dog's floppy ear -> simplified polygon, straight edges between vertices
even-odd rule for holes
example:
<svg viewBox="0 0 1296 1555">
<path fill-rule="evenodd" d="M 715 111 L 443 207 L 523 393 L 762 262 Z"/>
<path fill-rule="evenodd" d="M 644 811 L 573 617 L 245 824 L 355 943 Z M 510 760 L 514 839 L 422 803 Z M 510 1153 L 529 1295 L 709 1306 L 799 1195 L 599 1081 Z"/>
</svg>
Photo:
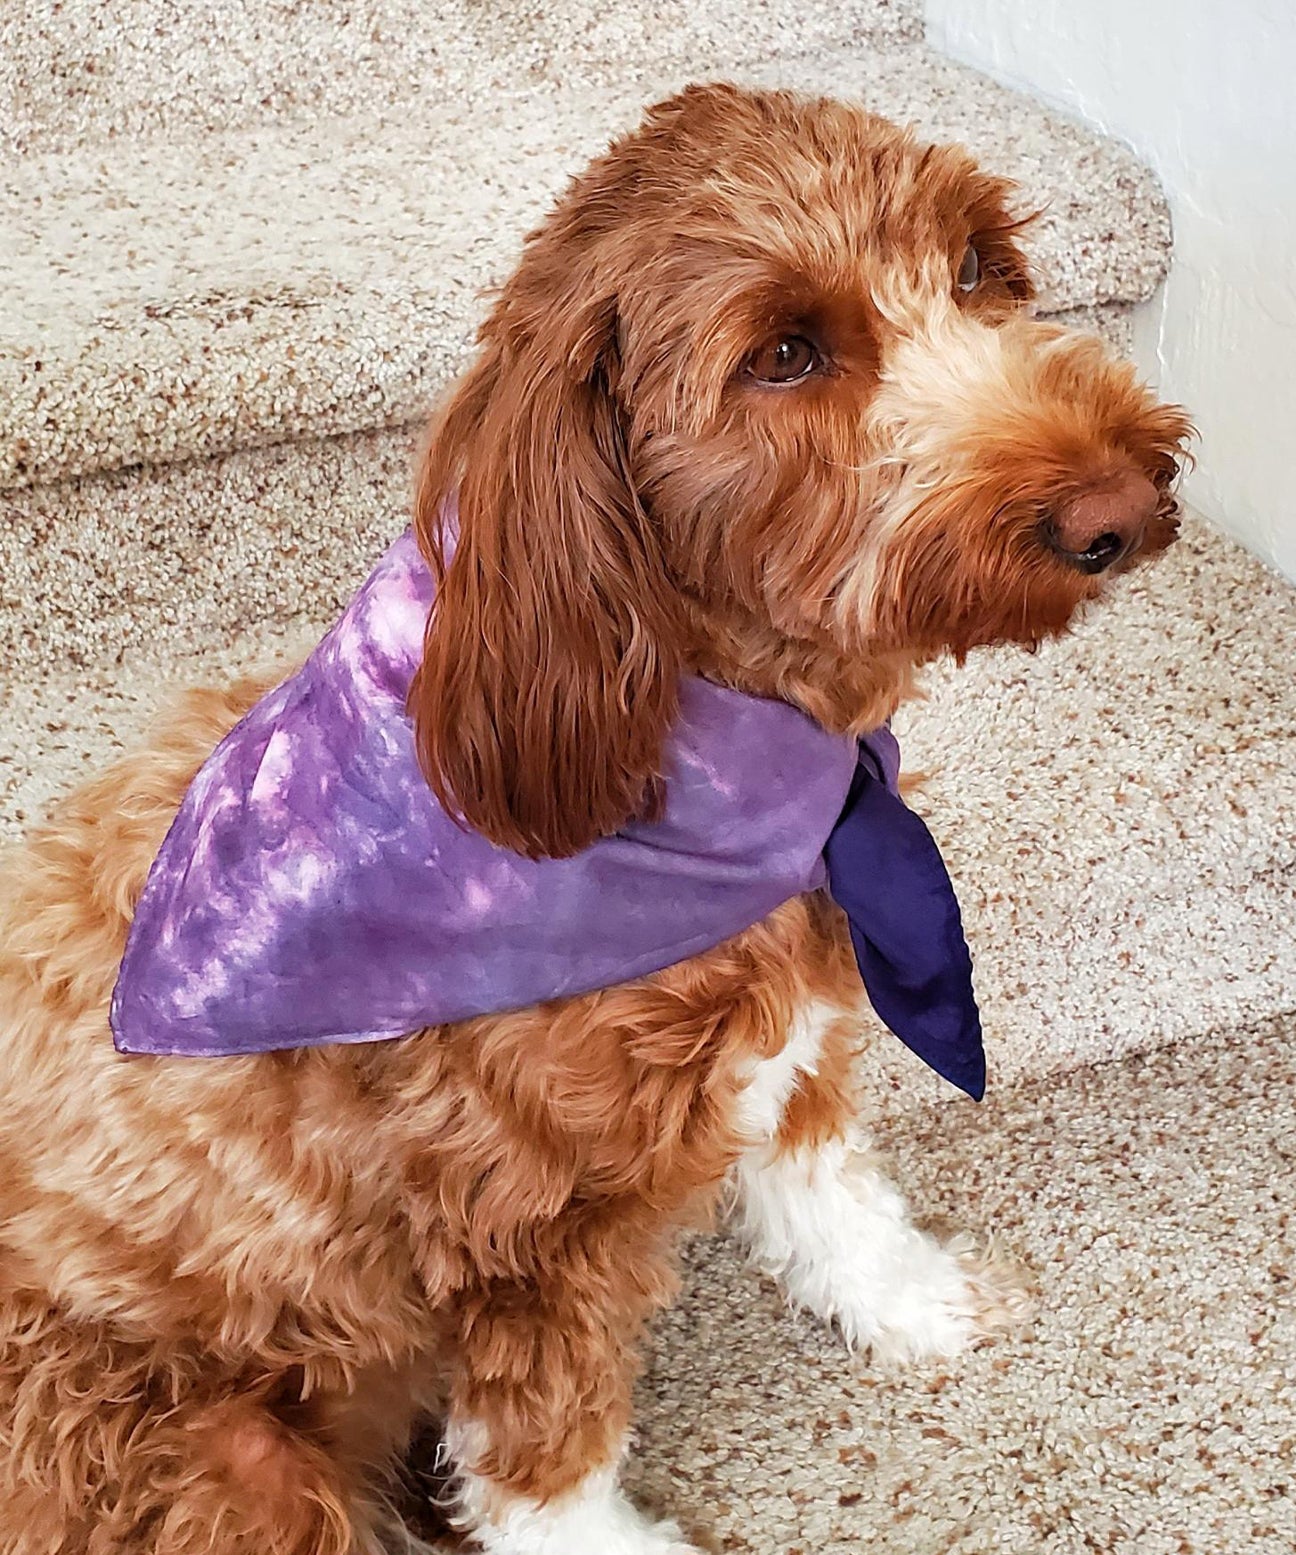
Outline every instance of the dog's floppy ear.
<svg viewBox="0 0 1296 1555">
<path fill-rule="evenodd" d="M 576 275 L 533 250 L 482 330 L 483 352 L 435 425 L 418 486 L 415 524 L 419 542 L 439 580 L 422 661 L 409 693 L 419 758 L 430 786 L 451 813 L 498 844 L 532 857 L 568 855 L 656 807 L 663 738 L 676 712 L 680 656 L 677 615 L 659 549 L 631 483 L 615 386 L 617 361 L 615 301 L 590 294 Z"/>
</svg>

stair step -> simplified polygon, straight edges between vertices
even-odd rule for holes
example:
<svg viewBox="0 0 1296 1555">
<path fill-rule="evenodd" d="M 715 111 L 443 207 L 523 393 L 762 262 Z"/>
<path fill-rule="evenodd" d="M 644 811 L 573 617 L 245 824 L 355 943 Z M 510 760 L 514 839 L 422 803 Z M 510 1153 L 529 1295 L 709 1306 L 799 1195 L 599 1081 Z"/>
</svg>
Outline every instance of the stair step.
<svg viewBox="0 0 1296 1555">
<path fill-rule="evenodd" d="M 585 0 L 547 0 L 543 6 L 484 0 L 186 0 L 180 26 L 174 0 L 122 0 L 114 5 L 17 5 L 0 12 L 0 148 L 67 150 L 109 137 L 190 131 L 213 133 L 295 117 L 349 114 L 382 106 L 404 112 L 423 95 L 467 104 L 519 80 L 631 76 L 673 62 L 695 71 L 722 69 L 742 60 L 828 48 L 922 40 L 922 0 L 835 0 L 832 4 L 806 5 L 803 0 L 612 0 L 595 8 Z"/>
<path fill-rule="evenodd" d="M 391 540 L 408 524 L 412 498 L 412 466 L 421 424 L 325 439 L 290 442 L 181 463 L 139 466 L 0 493 L 0 665 L 13 682 L 37 681 L 54 665 L 89 668 L 141 651 L 165 661 L 225 641 L 244 629 L 301 620 L 321 626 L 333 618 Z"/>
<path fill-rule="evenodd" d="M 1296 1008 L 1296 733 L 1296 683 L 1291 672 L 1291 644 L 1296 641 L 1296 589 L 1238 546 L 1194 519 L 1165 559 L 1125 580 L 1116 603 L 1095 610 L 1069 637 L 1028 656 L 1009 650 L 974 655 L 962 671 L 946 665 L 929 677 L 931 700 L 903 708 L 896 724 L 909 766 L 932 775 L 920 802 L 943 846 L 965 910 L 990 1045 L 1000 1078 L 1100 1062 Z"/>
<path fill-rule="evenodd" d="M 691 67 L 604 83 L 518 82 L 468 106 L 439 89 L 395 111 L 379 106 L 321 119 L 277 119 L 219 132 L 161 134 L 30 153 L 0 164 L 6 210 L 0 265 L 0 487 L 26 486 L 76 474 L 404 422 L 418 415 L 463 365 L 481 308 L 478 292 L 507 274 L 521 239 L 569 174 L 653 100 L 696 73 Z M 1149 295 L 1164 271 L 1170 244 L 1167 212 L 1153 178 L 1128 151 L 916 44 L 881 49 L 867 44 L 775 59 L 729 72 L 742 79 L 851 96 L 934 137 L 964 139 L 989 165 L 1020 180 L 1024 206 L 1046 206 L 1034 240 L 1046 310 L 1138 301 Z"/>
</svg>

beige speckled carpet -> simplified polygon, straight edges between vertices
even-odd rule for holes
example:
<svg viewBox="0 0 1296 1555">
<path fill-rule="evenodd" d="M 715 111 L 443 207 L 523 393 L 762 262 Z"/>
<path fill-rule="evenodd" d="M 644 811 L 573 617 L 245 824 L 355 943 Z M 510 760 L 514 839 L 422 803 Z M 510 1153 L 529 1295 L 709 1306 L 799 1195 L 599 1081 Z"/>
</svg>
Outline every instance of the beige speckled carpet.
<svg viewBox="0 0 1296 1555">
<path fill-rule="evenodd" d="M 1296 1154 L 1296 1016 L 1238 1030 L 1217 1030 L 1156 1052 L 992 1092 L 980 1109 L 970 1103 L 884 1110 L 877 1135 L 917 1207 L 999 1235 L 1038 1279 L 1039 1315 L 1026 1335 L 990 1344 L 958 1362 L 887 1373 L 850 1356 L 817 1324 L 786 1312 L 777 1291 L 743 1269 L 724 1240 L 700 1237 L 689 1246 L 683 1302 L 659 1324 L 642 1396 L 639 1452 L 630 1479 L 643 1499 L 679 1510 L 718 1549 L 762 1555 L 993 1555 L 1290 1555 L 1296 1547 L 1296 1226 L 1291 1215 Z"/>
<path fill-rule="evenodd" d="M 525 0 L 236 0 L 123 0 L 123 5 L 0 6 L 0 488 L 18 489 L 68 475 L 399 422 L 417 416 L 462 365 L 480 308 L 475 293 L 510 270 L 521 238 L 568 176 L 638 118 L 645 103 L 714 75 L 851 97 L 933 138 L 964 140 L 986 164 L 1020 182 L 1022 208 L 1042 211 L 1034 242 L 1045 311 L 1137 303 L 1151 295 L 1169 259 L 1169 216 L 1155 180 L 1128 149 L 926 48 L 915 6 L 876 1 L 727 0 L 706 4 L 606 0 L 596 19 L 580 0 L 536 6 Z"/>
</svg>

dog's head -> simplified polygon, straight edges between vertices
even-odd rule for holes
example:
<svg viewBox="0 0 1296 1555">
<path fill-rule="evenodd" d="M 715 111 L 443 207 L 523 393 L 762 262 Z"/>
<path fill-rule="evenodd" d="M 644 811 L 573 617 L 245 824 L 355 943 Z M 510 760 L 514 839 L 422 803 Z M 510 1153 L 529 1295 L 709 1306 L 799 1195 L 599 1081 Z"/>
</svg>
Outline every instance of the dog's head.
<svg viewBox="0 0 1296 1555">
<path fill-rule="evenodd" d="M 732 683 L 787 696 L 843 729 L 879 720 L 877 665 L 892 697 L 906 669 L 932 655 L 1006 640 L 1031 645 L 1058 631 L 1118 573 L 1165 548 L 1177 530 L 1172 486 L 1189 424 L 1095 342 L 1025 316 L 1032 290 L 1006 182 L 981 172 L 961 148 L 929 147 L 858 108 L 714 85 L 694 88 L 661 105 L 573 184 L 526 248 L 481 332 L 482 353 L 435 424 L 418 491 L 415 527 L 440 583 L 411 703 L 424 769 L 442 802 L 496 842 L 532 855 L 572 853 L 650 806 L 682 668 L 700 667 Z M 457 491 L 458 535 L 449 565 L 442 515 Z"/>
</svg>

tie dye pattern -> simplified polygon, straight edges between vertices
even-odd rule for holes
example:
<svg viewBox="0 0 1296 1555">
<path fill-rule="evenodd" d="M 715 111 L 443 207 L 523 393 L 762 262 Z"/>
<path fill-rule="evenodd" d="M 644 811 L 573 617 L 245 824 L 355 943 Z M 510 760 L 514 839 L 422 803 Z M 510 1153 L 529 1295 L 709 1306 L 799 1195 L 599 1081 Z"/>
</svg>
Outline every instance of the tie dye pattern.
<svg viewBox="0 0 1296 1555">
<path fill-rule="evenodd" d="M 657 823 L 631 824 L 572 858 L 530 862 L 455 824 L 438 805 L 419 769 L 405 701 L 421 648 L 434 581 L 409 531 L 396 542 L 300 671 L 263 699 L 220 744 L 195 778 L 148 877 L 135 916 L 110 1013 L 118 1049 L 135 1053 L 217 1055 L 380 1038 L 625 982 L 704 951 L 766 916 L 780 902 L 826 883 L 823 850 L 847 799 L 858 762 L 855 740 L 828 733 L 792 707 L 689 679 L 681 687 L 681 710 L 667 750 L 665 812 Z"/>
</svg>

